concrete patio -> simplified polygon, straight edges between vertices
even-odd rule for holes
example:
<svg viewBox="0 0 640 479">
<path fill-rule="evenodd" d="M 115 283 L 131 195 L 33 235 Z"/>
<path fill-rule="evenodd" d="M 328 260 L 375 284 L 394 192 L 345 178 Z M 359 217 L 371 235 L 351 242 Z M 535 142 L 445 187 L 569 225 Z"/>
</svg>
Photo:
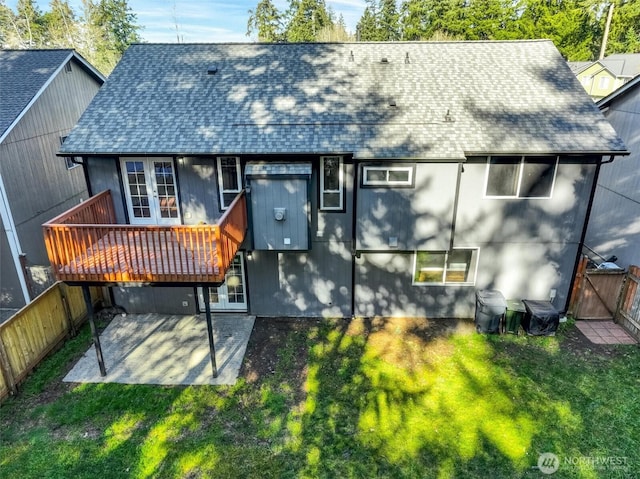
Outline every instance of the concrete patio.
<svg viewBox="0 0 640 479">
<path fill-rule="evenodd" d="M 101 377 L 95 350 L 92 346 L 65 377 L 64 381 L 71 382 L 177 385 L 235 385 L 256 316 L 233 314 L 214 314 L 213 323 L 218 377 L 213 379 L 209 350 L 205 315 L 178 316 L 149 314 L 144 315 L 117 315 L 100 336 L 100 340 L 107 373 L 106 377 Z"/>
</svg>

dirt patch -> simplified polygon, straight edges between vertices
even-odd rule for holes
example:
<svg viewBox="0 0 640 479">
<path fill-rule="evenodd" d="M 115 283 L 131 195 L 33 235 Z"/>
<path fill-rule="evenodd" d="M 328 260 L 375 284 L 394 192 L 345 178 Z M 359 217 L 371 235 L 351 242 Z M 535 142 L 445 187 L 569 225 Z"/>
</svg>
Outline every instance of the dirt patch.
<svg viewBox="0 0 640 479">
<path fill-rule="evenodd" d="M 313 328 L 317 328 L 320 323 L 320 319 L 306 318 L 270 318 L 258 317 L 255 321 L 245 355 L 244 361 L 239 373 L 239 377 L 243 377 L 250 383 L 254 383 L 274 374 L 279 360 L 278 352 L 291 343 L 295 344 L 294 358 L 298 359 L 292 364 L 291 375 L 303 375 L 303 370 L 305 366 L 308 348 L 304 341 L 291 341 L 291 335 L 296 334 L 306 337 Z"/>
</svg>

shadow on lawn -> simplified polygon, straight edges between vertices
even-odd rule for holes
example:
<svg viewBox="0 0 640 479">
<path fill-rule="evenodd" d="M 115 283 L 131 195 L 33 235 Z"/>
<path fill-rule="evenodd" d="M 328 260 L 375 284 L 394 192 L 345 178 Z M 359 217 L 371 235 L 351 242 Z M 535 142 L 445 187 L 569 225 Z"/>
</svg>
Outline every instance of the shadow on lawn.
<svg viewBox="0 0 640 479">
<path fill-rule="evenodd" d="M 564 338 L 489 337 L 475 334 L 471 322 L 442 320 L 358 319 L 349 321 L 323 321 L 290 330 L 280 344 L 273 370 L 252 382 L 241 380 L 235 387 L 189 387 L 127 386 L 112 384 L 79 386 L 51 404 L 45 405 L 29 439 L 15 442 L 0 455 L 0 464 L 10 477 L 136 477 L 237 478 L 364 477 L 542 477 L 533 468 L 541 452 L 553 452 L 560 457 L 625 456 L 634 449 L 633 419 L 640 411 L 635 397 L 639 385 L 627 367 L 638 362 L 637 350 L 625 349 L 630 357 L 614 364 L 590 354 L 580 356 L 564 350 Z M 562 469 L 553 477 L 599 477 L 593 465 L 583 464 L 578 468 Z"/>
</svg>

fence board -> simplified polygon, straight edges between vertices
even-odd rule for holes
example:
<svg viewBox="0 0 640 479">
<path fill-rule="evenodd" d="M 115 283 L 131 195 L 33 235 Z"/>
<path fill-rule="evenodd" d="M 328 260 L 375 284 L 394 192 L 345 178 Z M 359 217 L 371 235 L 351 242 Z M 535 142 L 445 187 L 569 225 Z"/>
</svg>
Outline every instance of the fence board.
<svg viewBox="0 0 640 479">
<path fill-rule="evenodd" d="M 619 296 L 627 272 L 619 271 L 586 270 L 583 275 L 582 283 L 578 291 L 579 297 L 575 314 L 576 319 L 609 320 L 614 319 Z"/>
<path fill-rule="evenodd" d="M 41 360 L 73 331 L 75 326 L 80 324 L 87 315 L 81 288 L 68 286 L 62 283 L 55 283 L 30 303 L 1 325 L 0 330 L 0 399 L 15 391 L 15 386 L 26 377 Z M 91 288 L 93 300 L 102 299 L 102 290 L 98 288 Z M 68 311 L 63 301 L 63 294 L 68 302 Z"/>
</svg>

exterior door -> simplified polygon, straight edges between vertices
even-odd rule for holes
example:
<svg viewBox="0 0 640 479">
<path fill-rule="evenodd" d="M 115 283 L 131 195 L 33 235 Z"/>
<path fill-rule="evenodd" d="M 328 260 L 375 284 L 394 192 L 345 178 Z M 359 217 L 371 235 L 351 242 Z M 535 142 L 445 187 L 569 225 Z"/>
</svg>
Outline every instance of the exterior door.
<svg viewBox="0 0 640 479">
<path fill-rule="evenodd" d="M 219 311 L 247 311 L 246 285 L 244 268 L 243 253 L 239 252 L 235 257 L 226 274 L 224 284 L 218 287 L 210 287 L 210 306 L 212 310 Z M 204 302 L 201 288 L 199 288 L 200 309 L 204 311 Z"/>
<path fill-rule="evenodd" d="M 180 224 L 176 181 L 173 160 L 165 158 L 121 158 L 121 167 L 130 222 L 132 224 L 169 225 Z"/>
</svg>

